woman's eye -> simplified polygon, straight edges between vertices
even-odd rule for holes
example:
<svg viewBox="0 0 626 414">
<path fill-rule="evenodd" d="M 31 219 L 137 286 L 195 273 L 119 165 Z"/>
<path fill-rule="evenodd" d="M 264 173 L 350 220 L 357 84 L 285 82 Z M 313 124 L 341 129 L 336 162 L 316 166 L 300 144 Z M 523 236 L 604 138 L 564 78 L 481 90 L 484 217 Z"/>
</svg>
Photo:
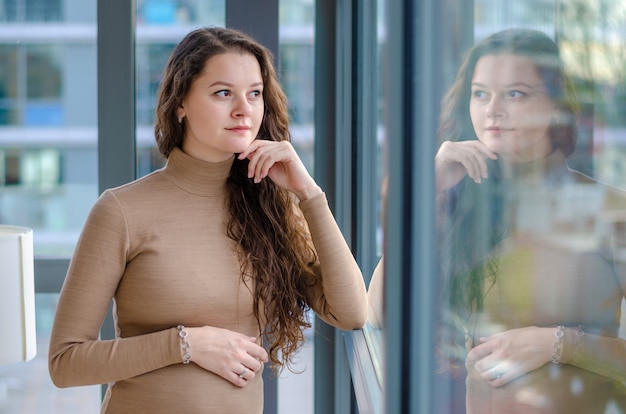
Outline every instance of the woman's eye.
<svg viewBox="0 0 626 414">
<path fill-rule="evenodd" d="M 476 90 L 472 92 L 472 96 L 477 99 L 479 100 L 483 100 L 487 97 L 487 93 L 481 90 Z"/>
<path fill-rule="evenodd" d="M 220 97 L 225 97 L 229 96 L 229 91 L 227 90 L 221 90 L 216 92 L 215 91 L 215 95 L 219 96 Z"/>
<path fill-rule="evenodd" d="M 259 90 L 254 90 L 256 91 L 252 91 L 250 94 L 252 98 L 257 98 L 261 96 L 262 96 L 262 92 Z"/>
<path fill-rule="evenodd" d="M 506 95 L 508 99 L 509 98 L 514 99 L 518 99 L 523 97 L 527 94 L 523 92 L 518 90 L 510 90 L 512 91 L 508 91 Z"/>
</svg>

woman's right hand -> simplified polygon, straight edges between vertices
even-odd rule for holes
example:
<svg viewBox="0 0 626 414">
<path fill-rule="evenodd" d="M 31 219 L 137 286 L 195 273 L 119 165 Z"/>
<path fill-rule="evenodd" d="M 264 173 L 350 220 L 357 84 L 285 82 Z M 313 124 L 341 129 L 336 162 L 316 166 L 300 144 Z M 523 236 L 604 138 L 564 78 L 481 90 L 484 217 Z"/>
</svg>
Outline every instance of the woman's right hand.
<svg viewBox="0 0 626 414">
<path fill-rule="evenodd" d="M 486 159 L 497 160 L 497 155 L 491 151 L 479 140 L 471 140 L 469 141 L 447 141 L 443 142 L 436 154 L 435 159 L 436 188 L 438 192 L 449 189 L 458 183 L 467 175 L 477 183 L 481 183 L 481 180 L 488 177 L 488 170 Z"/>
<path fill-rule="evenodd" d="M 268 361 L 268 355 L 265 349 L 256 343 L 256 338 L 247 336 L 240 333 L 220 328 L 205 326 L 194 328 L 186 328 L 193 362 L 201 367 L 218 375 L 237 386 L 244 387 L 260 373 L 264 363 Z"/>
</svg>

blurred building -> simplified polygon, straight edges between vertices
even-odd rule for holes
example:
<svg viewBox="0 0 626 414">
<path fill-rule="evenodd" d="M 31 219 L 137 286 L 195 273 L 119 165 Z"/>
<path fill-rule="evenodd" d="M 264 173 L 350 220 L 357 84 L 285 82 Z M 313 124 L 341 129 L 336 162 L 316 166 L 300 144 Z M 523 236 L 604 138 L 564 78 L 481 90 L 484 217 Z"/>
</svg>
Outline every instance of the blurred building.
<svg viewBox="0 0 626 414">
<path fill-rule="evenodd" d="M 98 194 L 97 139 L 97 57 L 96 0 L 2 0 L 0 4 L 0 223 L 20 224 L 33 228 L 36 234 L 35 247 L 36 254 L 70 254 L 89 210 Z M 198 26 L 225 26 L 225 0 L 137 0 L 136 5 L 136 109 L 137 177 L 142 176 L 161 166 L 163 161 L 154 148 L 153 124 L 156 95 L 162 70 L 173 47 L 188 32 Z M 313 115 L 313 42 L 314 4 L 312 0 L 289 1 L 281 10 L 281 45 L 279 74 L 286 73 L 282 80 L 289 98 L 294 142 L 307 162 L 312 163 Z"/>
</svg>

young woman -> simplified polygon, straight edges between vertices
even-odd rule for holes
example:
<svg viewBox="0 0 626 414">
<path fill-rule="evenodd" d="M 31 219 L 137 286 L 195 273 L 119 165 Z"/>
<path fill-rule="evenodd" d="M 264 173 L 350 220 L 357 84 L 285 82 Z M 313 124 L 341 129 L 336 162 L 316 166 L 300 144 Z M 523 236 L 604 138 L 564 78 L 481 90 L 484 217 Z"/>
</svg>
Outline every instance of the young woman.
<svg viewBox="0 0 626 414">
<path fill-rule="evenodd" d="M 278 84 L 269 52 L 245 34 L 226 28 L 201 28 L 189 33 L 174 50 L 164 72 L 158 99 L 155 133 L 159 150 L 168 161 L 165 167 L 129 184 L 105 191 L 92 209 L 77 246 L 60 297 L 50 342 L 49 367 L 54 384 L 61 387 L 108 383 L 102 413 L 262 413 L 263 401 L 262 369 L 268 360 L 279 368 L 288 364 L 303 340 L 303 329 L 309 325 L 307 309 L 312 309 L 325 321 L 345 331 L 363 326 L 367 316 L 367 301 L 362 275 L 330 211 L 324 193 L 308 173 L 289 141 L 287 99 Z M 100 326 L 113 299 L 117 338 L 105 341 L 98 338 Z"/>
<path fill-rule="evenodd" d="M 566 78 L 557 45 L 546 35 L 535 30 L 511 29 L 489 36 L 470 50 L 443 105 L 440 133 L 442 143 L 435 157 L 441 250 L 441 270 L 445 286 L 443 339 L 448 357 L 465 359 L 467 413 L 585 413 L 626 412 L 626 340 L 619 337 L 620 308 L 626 293 L 626 273 L 614 254 L 614 235 L 610 230 L 597 239 L 602 219 L 611 217 L 608 210 L 623 210 L 626 206 L 625 195 L 567 167 L 566 158 L 574 150 L 576 103 L 570 84 Z M 564 198 L 563 189 L 594 195 L 580 211 Z M 575 219 L 568 222 L 566 212 Z"/>
</svg>

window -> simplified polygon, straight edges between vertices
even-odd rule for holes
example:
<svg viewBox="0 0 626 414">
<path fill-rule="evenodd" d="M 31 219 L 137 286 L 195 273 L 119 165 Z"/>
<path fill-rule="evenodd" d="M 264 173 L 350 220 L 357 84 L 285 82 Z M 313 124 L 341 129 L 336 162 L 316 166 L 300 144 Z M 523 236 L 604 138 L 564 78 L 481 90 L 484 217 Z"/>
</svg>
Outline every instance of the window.
<svg viewBox="0 0 626 414">
<path fill-rule="evenodd" d="M 511 2 L 480 0 L 470 1 L 412 1 L 412 6 L 389 4 L 389 58 L 386 101 L 389 117 L 385 127 L 390 151 L 388 212 L 385 239 L 385 307 L 390 325 L 385 326 L 385 412 L 435 412 L 448 413 L 521 410 L 549 412 L 572 411 L 607 413 L 626 413 L 622 352 L 626 345 L 623 312 L 624 301 L 623 224 L 625 201 L 624 164 L 624 45 L 625 3 L 621 1 L 585 0 L 575 1 L 531 0 Z M 468 81 L 447 95 L 469 50 L 495 33 L 510 29 L 540 31 L 523 54 L 510 57 L 515 52 L 488 53 L 468 62 Z M 497 159 L 485 159 L 488 176 L 471 178 L 462 174 L 450 182 L 451 172 L 442 161 L 445 149 L 469 141 L 497 153 Z M 513 344 L 523 341 L 533 342 L 542 353 L 525 353 Z M 527 86 L 504 93 L 502 87 L 525 75 Z M 512 123 L 517 131 L 526 128 L 520 139 L 507 141 Z M 563 64 L 554 66 L 554 59 L 552 43 L 558 46 Z M 520 149 L 534 137 L 547 144 Z M 540 60 L 530 47 L 545 43 Z M 567 145 L 574 130 L 577 135 L 575 149 Z M 570 82 L 557 82 L 561 68 Z M 523 112 L 513 112 L 523 101 L 528 103 Z M 489 47 L 508 44 L 502 37 Z M 392 70 L 401 65 L 403 76 Z M 499 68 L 491 73 L 489 65 Z"/>
<path fill-rule="evenodd" d="M 9 22 L 12 28 L 3 32 L 0 38 L 0 223 L 33 228 L 36 260 L 51 257 L 68 257 L 72 251 L 87 214 L 98 194 L 97 178 L 97 103 L 95 1 L 67 0 L 63 6 L 60 1 L 9 0 L 0 2 L 0 21 Z M 100 386 L 58 390 L 50 380 L 47 367 L 48 341 L 58 293 L 36 293 L 37 356 L 26 364 L 22 363 L 0 366 L 0 412 L 24 412 L 29 410 L 39 412 L 98 413 L 100 403 Z M 37 274 L 39 286 L 51 279 L 50 271 Z"/>
<path fill-rule="evenodd" d="M 54 22 L 62 20 L 62 4 L 60 0 L 3 0 L 0 4 L 0 21 L 15 22 Z"/>
</svg>

